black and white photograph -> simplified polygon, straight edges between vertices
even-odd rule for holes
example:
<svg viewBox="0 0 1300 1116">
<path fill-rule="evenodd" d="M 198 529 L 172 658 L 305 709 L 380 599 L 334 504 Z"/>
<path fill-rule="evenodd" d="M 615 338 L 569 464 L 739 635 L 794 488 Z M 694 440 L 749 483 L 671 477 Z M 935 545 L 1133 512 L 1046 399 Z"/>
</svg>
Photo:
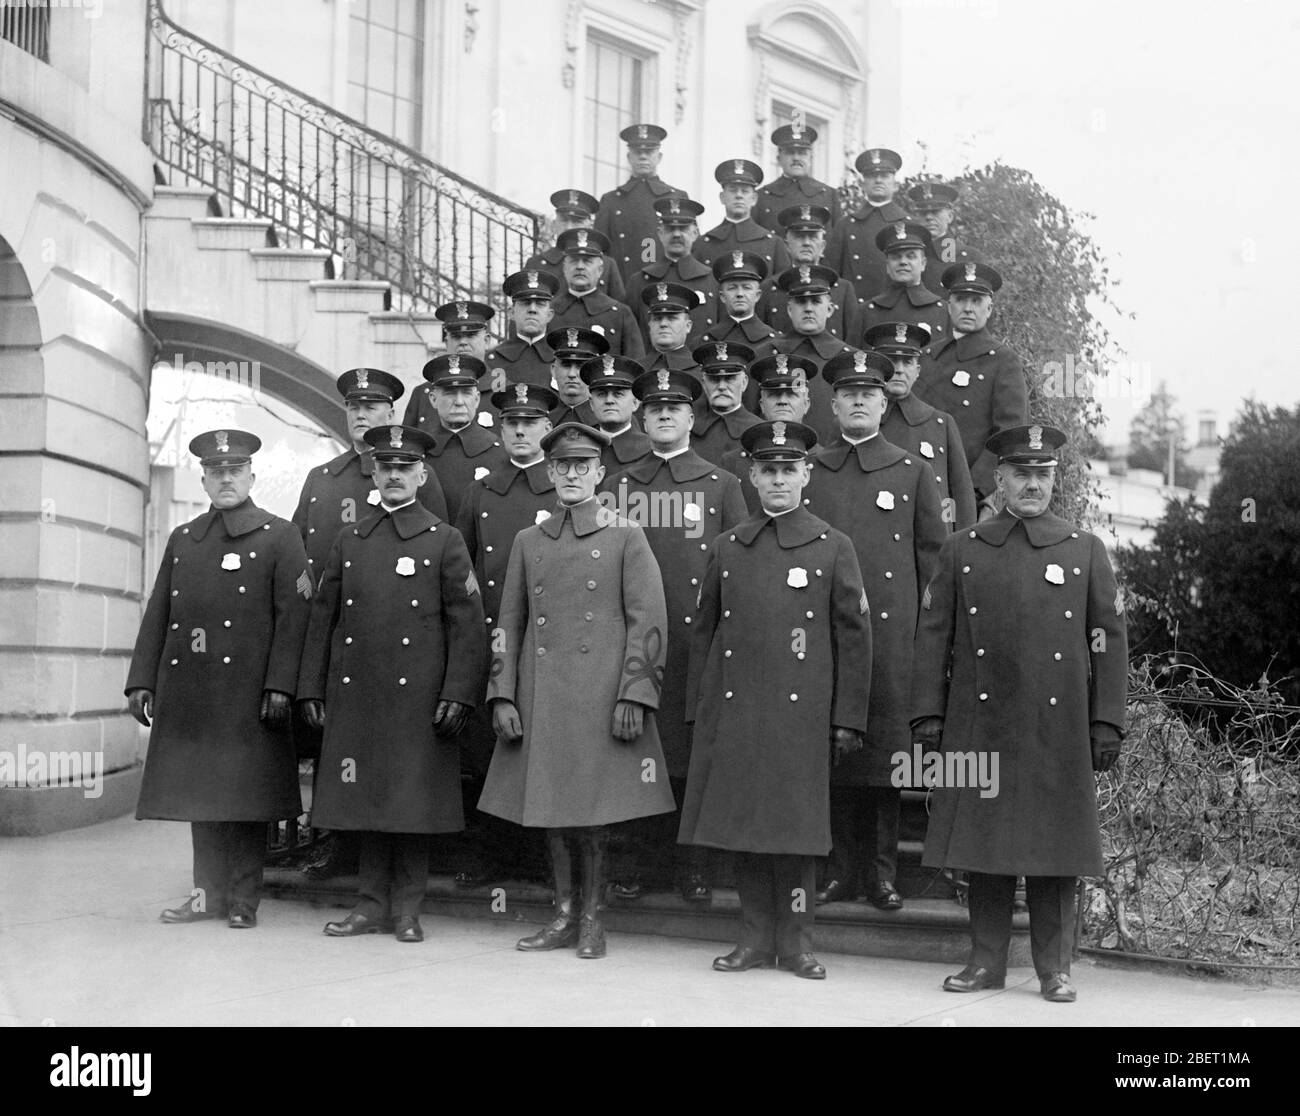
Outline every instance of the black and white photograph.
<svg viewBox="0 0 1300 1116">
<path fill-rule="evenodd" d="M 1071 1077 L 1102 1092 L 1250 1090 L 1285 1065 L 1262 1030 L 1300 1026 L 1300 371 L 1288 341 L 1300 158 L 1300 11 L 1283 1 L 1009 0 L 0 0 L 0 1025 L 36 1035 L 17 1063 L 33 1086 L 193 1098 L 189 1028 L 232 1057 L 249 1029 L 314 1029 L 310 1046 L 280 1046 L 310 1079 L 343 1050 L 382 1049 L 396 1030 L 486 1028 L 894 1029 L 882 1051 L 912 1058 L 903 1028 L 947 1029 L 932 1049 L 961 1079 L 1010 1049 L 999 1029 L 1043 1032 L 1007 1073 L 1007 1105 L 1067 1072 L 1042 1058 L 1084 1030 Z M 890 1060 L 891 1086 L 923 1064 Z"/>
</svg>

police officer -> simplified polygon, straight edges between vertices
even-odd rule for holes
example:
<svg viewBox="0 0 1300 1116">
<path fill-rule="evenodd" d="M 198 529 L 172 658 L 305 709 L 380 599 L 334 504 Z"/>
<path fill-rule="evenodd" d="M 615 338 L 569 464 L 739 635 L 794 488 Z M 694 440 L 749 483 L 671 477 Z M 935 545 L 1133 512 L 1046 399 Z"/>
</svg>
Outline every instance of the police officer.
<svg viewBox="0 0 1300 1116">
<path fill-rule="evenodd" d="M 811 401 L 809 383 L 819 376 L 817 365 L 805 357 L 774 354 L 751 363 L 749 377 L 759 384 L 759 413 L 763 421 L 772 422 L 801 423 L 808 413 Z M 750 480 L 751 464 L 748 450 L 744 448 L 742 431 L 742 444 L 723 455 L 720 466 L 740 479 L 743 494 L 750 512 L 755 512 L 760 506 L 759 493 Z"/>
<path fill-rule="evenodd" d="M 1020 358 L 1003 342 L 989 334 L 986 327 L 993 308 L 993 296 L 1003 283 L 998 271 L 987 265 L 969 262 L 950 266 L 943 275 L 951 333 L 924 348 L 915 393 L 930 405 L 953 416 L 960 431 L 978 501 L 982 501 L 993 493 L 995 458 L 985 447 L 988 438 L 996 431 L 1024 424 L 1027 414 L 1027 388 Z"/>
<path fill-rule="evenodd" d="M 460 301 L 439 306 L 434 313 L 442 323 L 446 352 L 451 355 L 468 357 L 482 365 L 486 361 L 488 342 L 487 322 L 495 315 L 495 310 L 486 304 L 470 301 Z M 422 384 L 413 390 L 403 417 L 403 425 L 425 427 L 436 420 L 437 409 L 434 402 L 432 384 Z M 470 413 L 471 417 L 476 415 L 479 425 L 490 429 L 493 424 L 493 416 L 488 412 L 480 412 L 477 399 Z"/>
<path fill-rule="evenodd" d="M 133 716 L 151 730 L 136 817 L 191 821 L 194 888 L 188 901 L 161 914 L 163 923 L 186 923 L 225 917 L 232 928 L 255 927 L 262 881 L 267 824 L 301 813 L 296 756 L 289 723 L 313 586 L 302 541 L 292 524 L 258 507 L 248 495 L 255 480 L 250 461 L 261 444 L 256 435 L 233 429 L 200 433 L 188 446 L 203 466 L 202 485 L 212 504 L 206 512 L 171 532 L 137 638 L 124 690 Z"/>
<path fill-rule="evenodd" d="M 600 291 L 597 285 L 602 266 L 601 259 L 608 249 L 609 243 L 602 234 L 593 230 L 576 229 L 561 234 L 556 243 L 563 253 L 564 288 L 553 300 L 552 327 L 574 326 L 603 333 L 611 352 L 636 358 L 644 354 L 644 344 L 634 316 L 628 307 Z"/>
<path fill-rule="evenodd" d="M 840 216 L 839 191 L 811 176 L 812 148 L 818 137 L 816 130 L 796 122 L 778 127 L 771 135 L 771 142 L 777 146 L 777 160 L 783 173 L 772 182 L 759 188 L 757 200 L 752 214 L 754 221 L 774 231 L 780 231 L 779 214 L 789 206 L 817 206 L 827 210 L 827 227 L 838 221 Z"/>
<path fill-rule="evenodd" d="M 778 220 L 793 265 L 813 265 L 821 263 L 826 247 L 826 232 L 831 212 L 823 206 L 793 206 L 781 211 Z M 861 305 L 853 285 L 841 275 L 830 291 L 831 312 L 826 325 L 826 331 L 851 344 L 861 334 Z M 792 329 L 786 298 L 776 287 L 775 275 L 765 283 L 760 293 L 758 312 L 775 331 L 789 333 Z"/>
<path fill-rule="evenodd" d="M 549 387 L 520 383 L 496 393 L 492 400 L 499 413 L 500 436 L 509 459 L 483 477 L 471 482 L 462 501 L 456 526 L 466 543 L 482 593 L 486 628 L 489 638 L 498 621 L 508 559 L 516 534 L 550 516 L 556 497 L 540 445 L 542 436 L 552 428 L 550 412 L 559 406 L 559 396 Z M 474 809 L 474 829 L 480 834 L 478 862 L 467 864 L 454 881 L 462 888 L 505 878 L 533 859 L 532 843 L 517 826 Z M 472 722 L 462 743 L 462 761 L 470 773 L 471 807 L 477 802 L 496 741 L 490 715 L 485 709 Z"/>
<path fill-rule="evenodd" d="M 344 372 L 335 383 L 344 403 L 351 448 L 307 474 L 292 521 L 302 535 L 314 583 L 321 576 L 328 551 L 340 529 L 364 518 L 379 502 L 379 493 L 372 483 L 373 459 L 364 435 L 369 429 L 395 421 L 394 406 L 405 390 L 400 379 L 382 370 L 358 367 Z M 447 515 L 446 500 L 437 475 L 429 467 L 426 482 L 419 490 L 418 500 L 441 519 Z"/>
<path fill-rule="evenodd" d="M 508 564 L 487 694 L 499 739 L 478 808 L 522 825 L 545 829 L 554 874 L 556 917 L 547 927 L 517 943 L 522 950 L 552 950 L 577 945 L 579 958 L 601 958 L 607 952 L 601 910 L 605 880 L 606 827 L 616 823 L 671 811 L 674 807 L 653 712 L 659 705 L 667 623 L 662 580 L 644 531 L 606 509 L 594 496 L 605 474 L 598 457 L 609 438 L 594 428 L 567 423 L 550 431 L 542 442 L 559 501 L 551 517 L 518 533 Z M 580 852 L 581 914 L 575 901 L 571 854 L 566 837 L 572 837 Z"/>
<path fill-rule="evenodd" d="M 929 290 L 937 292 L 942 289 L 942 274 L 953 263 L 982 262 L 981 256 L 950 231 L 954 218 L 958 192 L 954 186 L 940 182 L 922 182 L 911 187 L 907 193 L 912 209 L 926 226 L 931 238 L 922 283 Z"/>
<path fill-rule="evenodd" d="M 695 257 L 691 251 L 699 235 L 697 218 L 703 211 L 703 205 L 683 196 L 673 195 L 655 202 L 658 224 L 657 233 L 661 249 L 659 260 L 643 266 L 629 283 L 629 302 L 640 323 L 645 340 L 649 343 L 649 323 L 644 312 L 643 300 L 645 289 L 663 282 L 671 282 L 690 290 L 693 294 L 690 310 L 692 334 L 709 327 L 715 319 L 717 286 L 710 268 Z"/>
<path fill-rule="evenodd" d="M 1016 875 L 1026 877 L 1032 958 L 1045 1000 L 1071 1003 L 1077 996 L 1070 978 L 1076 877 L 1103 871 L 1093 771 L 1108 771 L 1119 757 L 1126 716 L 1127 649 L 1123 599 L 1101 539 L 1048 512 L 1059 449 L 1067 442 L 1064 432 L 1033 423 L 993 434 L 985 448 L 996 458 L 995 480 L 1006 505 L 995 517 L 946 539 L 937 570 L 925 593 L 916 638 L 911 709 L 915 757 L 941 748 L 940 776 L 934 790 L 923 865 L 970 871 L 971 954 L 966 967 L 943 982 L 947 991 L 968 992 L 1004 987 Z"/>
<path fill-rule="evenodd" d="M 891 358 L 895 373 L 885 381 L 887 405 L 880 429 L 885 440 L 924 459 L 934 472 L 945 522 L 950 529 L 965 529 L 975 522 L 977 514 L 973 487 L 959 430 L 952 416 L 937 410 L 917 397 L 912 390 L 918 375 L 921 348 L 929 341 L 924 327 L 902 322 L 886 322 L 868 329 L 863 338 L 867 347 Z"/>
<path fill-rule="evenodd" d="M 748 252 L 760 256 L 771 273 L 783 271 L 791 263 L 782 239 L 752 218 L 751 214 L 757 199 L 757 188 L 763 179 L 763 172 L 757 164 L 745 159 L 731 159 L 718 164 L 713 175 L 722 188 L 719 195 L 724 211 L 724 219 L 719 225 L 703 234 L 692 247 L 692 255 L 710 266 L 719 256 L 736 251 Z"/>
<path fill-rule="evenodd" d="M 662 282 L 647 286 L 641 292 L 641 301 L 646 319 L 650 348 L 643 363 L 646 371 L 656 371 L 660 369 L 690 372 L 698 377 L 699 370 L 687 342 L 691 331 L 691 311 L 694 298 L 690 289 L 674 283 Z"/>
<path fill-rule="evenodd" d="M 667 135 L 666 129 L 652 124 L 635 124 L 621 130 L 620 137 L 627 145 L 627 160 L 632 174 L 628 181 L 601 197 L 594 228 L 608 238 L 613 256 L 628 284 L 640 267 L 658 258 L 654 202 L 668 195 L 686 193 L 663 182 L 656 173 L 662 158 L 661 144 Z"/>
<path fill-rule="evenodd" d="M 861 154 L 854 164 L 862 178 L 866 201 L 859 209 L 836 223 L 829 236 L 824 263 L 851 281 L 860 299 L 865 302 L 885 286 L 886 279 L 883 254 L 874 241 L 884 225 L 907 220 L 907 213 L 894 199 L 898 186 L 896 175 L 901 168 L 901 156 L 889 149 L 871 148 Z"/>
<path fill-rule="evenodd" d="M 447 499 L 448 514 L 454 518 L 458 515 L 461 500 L 471 480 L 479 479 L 504 461 L 506 457 L 499 440 L 492 431 L 473 421 L 480 401 L 480 385 L 486 373 L 485 365 L 474 357 L 442 354 L 425 363 L 422 373 L 431 386 L 427 396 L 430 400 L 429 413 L 420 415 L 417 426 L 432 437 L 428 454 L 438 475 Z"/>
<path fill-rule="evenodd" d="M 815 859 L 830 847 L 829 792 L 830 757 L 860 748 L 865 727 L 872 654 L 866 595 L 850 539 L 801 505 L 802 492 L 809 479 L 808 452 L 816 442 L 816 432 L 800 423 L 762 423 L 745 431 L 744 446 L 752 456 L 751 481 L 760 493 L 761 509 L 735 527 L 719 534 L 710 547 L 694 617 L 685 710 L 694 732 L 679 841 L 735 851 L 742 926 L 737 948 L 712 962 L 716 971 L 735 972 L 774 964 L 806 979 L 823 979 L 826 971 L 811 952 Z"/>
<path fill-rule="evenodd" d="M 739 342 L 758 356 L 769 355 L 775 331 L 760 318 L 757 311 L 763 282 L 768 273 L 767 263 L 759 256 L 737 250 L 717 257 L 713 262 L 712 271 L 719 290 L 713 314 L 714 323 L 699 336 L 698 342 Z"/>
<path fill-rule="evenodd" d="M 434 437 L 418 429 L 390 425 L 369 431 L 382 503 L 372 516 L 340 534 L 332 548 L 313 608 L 297 686 L 306 721 L 325 731 L 313 792 L 313 819 L 323 826 L 360 833 L 360 900 L 348 917 L 325 924 L 326 935 L 344 937 L 391 931 L 405 944 L 424 940 L 418 916 L 428 876 L 428 835 L 463 829 L 458 735 L 482 694 L 486 671 L 486 646 L 481 598 L 466 545 L 458 532 L 414 500 Z"/>
<path fill-rule="evenodd" d="M 829 295 L 838 278 L 831 269 L 817 265 L 798 265 L 782 273 L 777 280 L 778 288 L 786 297 L 791 326 L 790 333 L 777 336 L 773 342 L 774 353 L 802 357 L 811 362 L 819 374 L 826 361 L 850 348 L 843 340 L 830 333 L 827 327 L 833 309 Z M 830 389 L 818 374 L 809 379 L 810 407 L 805 421 L 817 431 L 819 439 L 830 440 L 836 433 L 830 405 L 831 397 Z"/>
<path fill-rule="evenodd" d="M 660 702 L 656 718 L 675 800 L 681 802 L 689 763 L 690 739 L 684 707 L 690 631 L 708 546 L 719 532 L 735 526 L 748 515 L 738 479 L 700 456 L 691 446 L 693 406 L 703 392 L 698 379 L 688 374 L 663 369 L 637 377 L 633 389 L 642 406 L 652 451 L 604 483 L 619 513 L 642 526 L 658 563 L 663 582 L 668 616 L 667 650 Z M 659 867 L 672 870 L 675 885 L 687 902 L 708 902 L 711 898 L 709 860 L 704 849 L 683 847 L 672 865 L 663 862 Z M 675 846 L 678 815 L 657 815 L 646 828 L 649 839 L 641 851 L 641 862 L 615 892 L 623 898 L 634 898 L 640 892 L 640 875 L 653 871 L 652 854 Z"/>
<path fill-rule="evenodd" d="M 943 300 L 921 284 L 931 240 L 928 231 L 923 224 L 899 221 L 888 226 L 876 236 L 876 245 L 884 254 L 888 285 L 873 295 L 863 308 L 863 323 L 866 328 L 887 321 L 913 322 L 927 326 L 932 344 L 947 336 L 948 318 Z"/>
<path fill-rule="evenodd" d="M 546 386 L 550 384 L 554 353 L 544 339 L 554 314 L 553 300 L 559 289 L 559 281 L 549 273 L 535 268 L 511 274 L 502 284 L 503 293 L 511 300 L 512 335 L 489 353 L 486 358 L 487 382 L 479 386 L 490 395 L 516 383 L 528 383 Z M 496 415 L 481 403 L 480 411 Z M 490 399 L 481 402 L 490 404 Z"/>
<path fill-rule="evenodd" d="M 599 202 L 591 194 L 575 189 L 565 189 L 554 192 L 549 198 L 554 209 L 553 232 L 557 236 L 570 229 L 592 229 Z M 602 260 L 601 274 L 597 284 L 600 290 L 619 302 L 628 303 L 626 287 L 620 270 L 611 256 L 605 255 Z M 527 260 L 526 267 L 548 271 L 558 279 L 563 279 L 563 252 L 556 244 Z"/>
<path fill-rule="evenodd" d="M 947 533 L 932 472 L 921 459 L 886 441 L 878 431 L 886 404 L 885 385 L 894 372 L 892 362 L 881 353 L 855 351 L 831 358 L 821 374 L 835 392 L 832 404 L 839 437 L 817 450 L 812 481 L 806 489 L 807 508 L 849 536 L 858 558 L 868 601 L 873 650 L 865 748 L 838 765 L 832 773 L 831 816 L 833 848 L 826 870 L 826 883 L 816 898 L 822 903 L 856 898 L 863 884 L 872 904 L 891 911 L 904 905 L 896 886 L 901 792 L 892 782 L 892 755 L 906 751 L 910 742 L 907 702 L 913 637 L 921 594 L 932 572 L 939 548 Z"/>
<path fill-rule="evenodd" d="M 550 416 L 553 427 L 565 422 L 576 422 L 593 426 L 597 425 L 597 418 L 587 385 L 581 375 L 584 364 L 593 357 L 608 354 L 609 346 L 603 335 L 594 331 L 572 326 L 554 330 L 547 336 L 547 341 L 557 356 L 552 371 L 552 381 L 560 399 Z"/>
<path fill-rule="evenodd" d="M 631 388 L 644 369 L 640 363 L 629 358 L 607 355 L 590 358 L 583 364 L 580 374 L 591 394 L 591 403 L 597 419 L 597 426 L 610 440 L 601 452 L 601 463 L 608 477 L 650 452 L 652 443 L 645 433 L 633 424 L 633 416 L 641 405 Z"/>
<path fill-rule="evenodd" d="M 702 373 L 703 397 L 696 402 L 691 444 L 693 451 L 705 460 L 717 464 L 729 453 L 740 448 L 740 439 L 745 429 L 761 421 L 744 403 L 750 384 L 747 369 L 756 358 L 753 350 L 735 341 L 710 341 L 697 346 L 692 354 Z"/>
</svg>

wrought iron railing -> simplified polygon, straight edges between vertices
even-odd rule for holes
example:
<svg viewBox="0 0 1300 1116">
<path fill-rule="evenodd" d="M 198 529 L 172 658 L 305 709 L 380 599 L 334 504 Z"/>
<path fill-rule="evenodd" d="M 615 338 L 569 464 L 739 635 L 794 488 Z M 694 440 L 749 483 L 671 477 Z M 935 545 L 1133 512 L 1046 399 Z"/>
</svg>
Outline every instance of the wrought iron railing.
<svg viewBox="0 0 1300 1116">
<path fill-rule="evenodd" d="M 229 215 L 270 219 L 282 245 L 324 248 L 336 257 L 336 275 L 391 282 L 394 308 L 422 311 L 456 299 L 498 303 L 500 282 L 536 252 L 538 215 L 481 188 L 367 126 L 288 86 L 173 23 L 158 0 L 150 0 L 146 130 L 154 157 L 189 185 L 210 186 Z M 504 328 L 503 314 L 492 323 Z"/>
</svg>

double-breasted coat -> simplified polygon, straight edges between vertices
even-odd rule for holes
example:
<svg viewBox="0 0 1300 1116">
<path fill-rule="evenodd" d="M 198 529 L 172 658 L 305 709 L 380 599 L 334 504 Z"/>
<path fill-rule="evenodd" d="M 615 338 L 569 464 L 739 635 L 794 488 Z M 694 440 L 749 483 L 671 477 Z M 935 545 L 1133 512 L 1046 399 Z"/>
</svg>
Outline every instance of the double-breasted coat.
<svg viewBox="0 0 1300 1116">
<path fill-rule="evenodd" d="M 818 374 L 807 378 L 810 405 L 803 422 L 815 430 L 820 443 L 826 443 L 837 437 L 839 432 L 831 408 L 833 392 L 829 384 L 821 376 L 821 370 L 827 361 L 840 353 L 856 351 L 857 346 L 850 346 L 827 331 L 815 335 L 787 334 L 773 338 L 773 352 L 801 356 L 813 361 Z"/>
<path fill-rule="evenodd" d="M 908 704 L 913 640 L 921 595 L 935 567 L 938 551 L 948 532 L 931 470 L 923 461 L 877 435 L 855 446 L 840 438 L 815 450 L 813 476 L 803 495 L 809 510 L 847 535 L 853 543 L 868 600 L 873 650 L 865 747 L 835 766 L 831 780 L 837 785 L 889 787 L 892 755 L 911 746 Z"/>
<path fill-rule="evenodd" d="M 434 444 L 425 458 L 426 466 L 431 466 L 439 479 L 445 496 L 449 521 L 454 522 L 458 516 L 461 501 L 470 483 L 481 478 L 507 460 L 508 456 L 494 430 L 480 421 L 489 416 L 481 412 L 468 425 L 454 432 L 443 425 L 433 405 L 430 393 L 417 388 L 416 394 L 422 401 L 418 407 L 408 408 L 405 424 L 423 430 L 434 438 Z"/>
<path fill-rule="evenodd" d="M 552 382 L 552 365 L 555 359 L 555 353 L 543 337 L 531 343 L 517 336 L 512 336 L 489 352 L 485 359 L 486 368 L 485 379 L 481 379 L 480 389 L 488 393 L 503 390 L 509 385 L 524 383 L 550 387 Z"/>
<path fill-rule="evenodd" d="M 919 397 L 937 409 L 951 415 L 958 424 L 976 492 L 986 497 L 996 489 L 993 473 L 998 461 L 984 446 L 989 437 L 997 431 L 1027 423 L 1028 406 L 1027 388 L 1022 363 L 1014 351 L 983 329 L 957 338 L 948 335 L 922 350 L 920 373 L 913 390 Z"/>
<path fill-rule="evenodd" d="M 638 359 L 644 354 L 645 346 L 640 327 L 632 311 L 628 306 L 609 297 L 597 288 L 579 296 L 567 291 L 559 292 L 552 301 L 554 315 L 550 324 L 552 330 L 570 326 L 589 329 L 602 334 L 609 345 L 609 353 Z"/>
<path fill-rule="evenodd" d="M 875 244 L 876 235 L 887 225 L 909 219 L 905 210 L 894 200 L 883 206 L 866 205 L 838 221 L 828 235 L 827 246 L 822 262 L 852 283 L 859 299 L 865 302 L 887 285 L 884 254 Z"/>
<path fill-rule="evenodd" d="M 611 253 L 619 267 L 625 282 L 630 283 L 637 270 L 646 264 L 662 258 L 662 248 L 657 238 L 658 216 L 653 206 L 656 201 L 673 194 L 684 196 L 685 192 L 669 185 L 656 176 L 639 177 L 633 176 L 617 188 L 602 195 L 593 226 L 610 240 Z"/>
<path fill-rule="evenodd" d="M 368 449 L 364 454 L 351 449 L 324 464 L 312 469 L 306 477 L 292 521 L 302 535 L 313 580 L 319 581 L 330 547 L 341 530 L 366 518 L 380 504 L 380 493 L 373 483 L 374 462 Z M 433 460 L 426 457 L 427 480 L 418 491 L 417 499 L 440 519 L 447 516 L 446 498 Z"/>
<path fill-rule="evenodd" d="M 831 217 L 831 227 L 840 220 L 841 208 L 838 190 L 810 176 L 795 178 L 782 174 L 771 182 L 759 187 L 757 200 L 750 217 L 759 224 L 780 235 L 781 231 L 778 220 L 781 211 L 792 206 L 822 206 L 829 210 Z"/>
<path fill-rule="evenodd" d="M 975 522 L 978 512 L 964 448 L 957 425 L 951 416 L 932 407 L 912 393 L 900 399 L 890 398 L 880 428 L 881 435 L 888 441 L 924 459 L 933 471 L 941 504 L 950 509 L 944 517 L 949 530 L 965 529 Z"/>
<path fill-rule="evenodd" d="M 827 321 L 826 332 L 852 345 L 860 345 L 864 328 L 861 303 L 851 283 L 846 278 L 839 278 L 830 294 L 833 309 Z M 776 286 L 774 277 L 764 282 L 756 311 L 775 332 L 788 334 L 794 331 L 788 312 L 789 297 Z"/>
<path fill-rule="evenodd" d="M 600 462 L 606 471 L 605 487 L 615 474 L 650 453 L 652 449 L 652 443 L 649 437 L 633 423 L 628 428 L 613 436 L 609 446 L 602 448 Z"/>
<path fill-rule="evenodd" d="M 550 420 L 554 428 L 564 422 L 576 422 L 593 427 L 598 427 L 599 423 L 593 406 L 589 397 L 575 406 L 570 406 L 562 402 L 550 412 Z"/>
<path fill-rule="evenodd" d="M 617 263 L 611 255 L 602 255 L 603 264 L 601 276 L 597 283 L 597 288 L 619 302 L 627 303 L 625 281 Z M 546 250 L 531 257 L 524 266 L 546 271 L 556 277 L 564 285 L 563 263 L 564 253 L 558 246 L 553 245 Z"/>
<path fill-rule="evenodd" d="M 945 302 L 940 296 L 922 285 L 906 287 L 891 283 L 886 289 L 879 291 L 864 304 L 861 319 L 862 332 L 876 325 L 888 322 L 904 322 L 924 325 L 930 332 L 930 344 L 939 343 L 950 335 L 950 324 Z"/>
<path fill-rule="evenodd" d="M 146 689 L 154 692 L 154 712 L 136 817 L 194 821 L 275 821 L 301 813 L 295 748 L 290 731 L 273 731 L 259 719 L 263 691 L 272 690 L 294 697 L 313 587 L 301 538 L 293 525 L 249 501 L 232 510 L 211 509 L 171 532 L 138 634 L 124 689 Z"/>
<path fill-rule="evenodd" d="M 707 405 L 703 398 L 694 406 L 696 415 L 691 438 L 692 449 L 705 460 L 718 465 L 729 452 L 741 450 L 741 437 L 745 429 L 757 424 L 762 420 L 742 404 L 726 414 L 720 414 Z"/>
<path fill-rule="evenodd" d="M 996 753 L 999 786 L 987 797 L 978 786 L 933 789 L 923 864 L 1000 875 L 1063 876 L 1101 874 L 1102 862 L 1089 730 L 1092 722 L 1104 722 L 1123 732 L 1126 706 L 1127 646 L 1122 597 L 1101 540 L 1049 513 L 1023 521 L 1005 510 L 995 518 L 947 538 L 941 551 L 938 568 L 925 594 L 916 637 L 911 717 L 944 717 L 942 754 L 983 755 L 987 772 Z"/>
<path fill-rule="evenodd" d="M 649 323 L 645 305 L 641 299 L 641 293 L 646 287 L 662 282 L 676 283 L 694 292 L 697 304 L 690 309 L 690 335 L 693 336 L 709 328 L 717 319 L 717 284 L 710 267 L 689 254 L 676 260 L 663 259 L 639 269 L 628 285 L 628 303 L 637 321 L 648 351 L 650 345 L 648 329 Z"/>
<path fill-rule="evenodd" d="M 690 449 L 666 459 L 653 453 L 630 465 L 606 486 L 620 512 L 641 525 L 658 562 L 663 582 L 668 621 L 667 649 L 662 692 L 656 720 L 670 776 L 684 779 L 689 766 L 690 736 L 685 714 L 685 697 L 691 627 L 709 545 L 718 534 L 739 524 L 749 515 L 737 479 Z"/>
<path fill-rule="evenodd" d="M 851 540 L 801 506 L 774 519 L 761 511 L 717 537 L 710 548 L 694 620 L 685 709 L 695 728 L 678 842 L 749 852 L 811 856 L 826 855 L 831 845 L 829 818 L 830 738 L 833 725 L 860 731 L 866 729 L 872 649 L 866 597 Z"/>
<path fill-rule="evenodd" d="M 666 646 L 667 619 L 659 567 L 642 529 L 609 511 L 594 497 L 570 508 L 556 504 L 551 517 L 519 533 L 512 548 L 493 647 L 487 700 L 506 699 L 516 705 L 522 724 L 522 742 L 496 744 L 478 809 L 526 826 L 552 828 L 601 826 L 675 809 L 653 711 L 659 706 Z M 620 699 L 645 706 L 643 731 L 635 741 L 622 742 L 612 735 L 613 710 Z"/>
<path fill-rule="evenodd" d="M 481 599 L 469 554 L 460 533 L 415 502 L 390 512 L 382 510 L 340 534 L 331 552 L 315 599 L 298 681 L 298 698 L 324 700 L 325 720 L 321 757 L 316 766 L 312 823 L 322 828 L 418 834 L 452 832 L 464 828 L 458 741 L 441 739 L 432 727 L 436 706 L 442 699 L 473 706 L 481 701 L 488 659 Z"/>
<path fill-rule="evenodd" d="M 779 274 L 790 266 L 791 261 L 784 239 L 750 217 L 738 222 L 727 220 L 700 235 L 693 244 L 691 251 L 694 257 L 710 267 L 717 258 L 738 251 L 754 254 L 764 259 L 770 276 Z"/>
</svg>

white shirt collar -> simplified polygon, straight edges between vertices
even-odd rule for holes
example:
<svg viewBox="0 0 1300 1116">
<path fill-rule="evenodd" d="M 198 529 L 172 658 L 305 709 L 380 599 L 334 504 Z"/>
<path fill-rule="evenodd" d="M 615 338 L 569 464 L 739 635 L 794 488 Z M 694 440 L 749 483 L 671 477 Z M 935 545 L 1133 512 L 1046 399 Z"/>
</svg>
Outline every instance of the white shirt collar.
<svg viewBox="0 0 1300 1116">
<path fill-rule="evenodd" d="M 667 452 L 662 452 L 656 449 L 652 451 L 654 455 L 664 460 L 667 460 L 690 451 L 689 441 L 687 445 L 678 450 Z"/>
<path fill-rule="evenodd" d="M 520 470 L 531 468 L 545 461 L 545 454 L 543 453 L 538 455 L 535 459 L 523 464 L 519 464 L 518 462 L 513 462 Z"/>
<path fill-rule="evenodd" d="M 415 496 L 399 505 L 390 505 L 381 498 L 381 505 L 385 511 L 390 513 L 415 503 Z"/>
<path fill-rule="evenodd" d="M 856 439 L 850 438 L 848 435 L 841 432 L 841 437 L 847 442 L 852 445 L 858 445 L 870 440 L 878 436 L 879 432 L 878 430 L 877 432 L 864 438 Z"/>
<path fill-rule="evenodd" d="M 616 431 L 602 431 L 611 438 L 619 436 L 631 429 L 632 425 L 630 421 Z"/>
</svg>

